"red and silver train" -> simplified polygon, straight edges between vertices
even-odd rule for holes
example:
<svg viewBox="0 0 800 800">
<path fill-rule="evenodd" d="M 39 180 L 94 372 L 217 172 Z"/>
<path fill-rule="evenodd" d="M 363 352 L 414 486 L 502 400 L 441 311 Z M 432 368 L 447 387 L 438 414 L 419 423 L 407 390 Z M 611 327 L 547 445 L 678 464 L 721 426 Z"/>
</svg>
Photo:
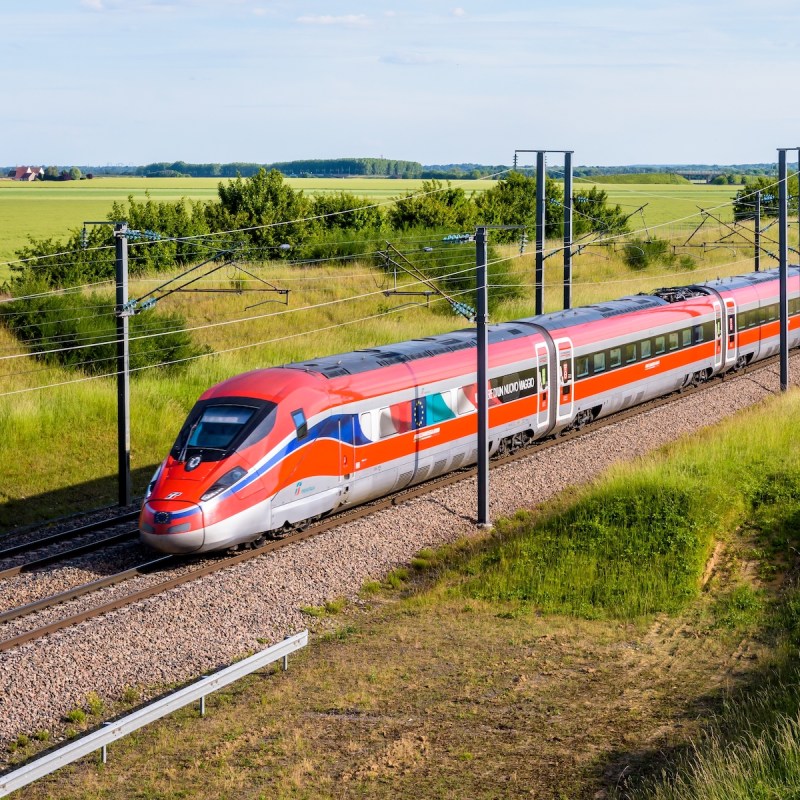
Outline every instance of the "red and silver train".
<svg viewBox="0 0 800 800">
<path fill-rule="evenodd" d="M 158 468 L 148 488 L 139 523 L 142 541 L 159 551 L 178 553 L 206 552 L 261 540 L 268 533 L 302 525 L 337 510 L 364 502 L 476 461 L 476 330 L 467 330 L 240 374 L 207 390 L 192 409 L 165 461 Z M 777 269 L 675 288 L 490 326 L 489 331 L 489 421 L 492 452 L 540 439 L 777 353 L 779 346 L 779 285 Z M 800 269 L 789 269 L 790 347 L 800 344 Z"/>
</svg>

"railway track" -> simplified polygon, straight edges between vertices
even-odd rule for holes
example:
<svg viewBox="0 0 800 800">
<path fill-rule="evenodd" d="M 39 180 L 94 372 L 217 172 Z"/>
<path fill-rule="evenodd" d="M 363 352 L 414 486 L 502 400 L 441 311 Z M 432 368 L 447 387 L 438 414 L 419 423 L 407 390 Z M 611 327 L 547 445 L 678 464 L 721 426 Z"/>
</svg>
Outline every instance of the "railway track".
<svg viewBox="0 0 800 800">
<path fill-rule="evenodd" d="M 138 516 L 138 511 L 125 513 L 114 517 L 63 530 L 49 535 L 28 540 L 6 548 L 0 549 L 0 562 L 4 561 L 22 554 L 83 537 L 92 533 L 106 530 L 119 524 L 136 520 Z M 0 577 L 4 577 L 1 572 Z"/>
<path fill-rule="evenodd" d="M 365 505 L 341 512 L 277 540 L 221 558 L 205 558 L 202 566 L 185 570 L 144 586 L 133 586 L 130 592 L 29 630 L 0 640 L 0 652 L 7 651 L 55 632 L 157 595 L 216 572 L 320 535 L 334 528 L 347 524 L 403 502 L 474 477 L 477 468 L 469 467 L 426 482 Z M 622 421 L 675 402 L 691 394 L 704 391 L 727 379 L 721 376 L 699 386 L 691 387 L 588 424 L 579 430 L 569 431 L 551 439 L 540 441 L 493 459 L 490 466 L 494 469 L 531 456 L 541 451 L 589 434 Z M 5 623 L 84 596 L 102 589 L 147 576 L 156 571 L 173 567 L 178 563 L 186 564 L 188 559 L 171 556 L 163 556 L 129 569 L 0 614 L 0 623 Z M 737 371 L 736 377 L 756 373 L 774 366 L 778 359 L 770 359 Z"/>
</svg>

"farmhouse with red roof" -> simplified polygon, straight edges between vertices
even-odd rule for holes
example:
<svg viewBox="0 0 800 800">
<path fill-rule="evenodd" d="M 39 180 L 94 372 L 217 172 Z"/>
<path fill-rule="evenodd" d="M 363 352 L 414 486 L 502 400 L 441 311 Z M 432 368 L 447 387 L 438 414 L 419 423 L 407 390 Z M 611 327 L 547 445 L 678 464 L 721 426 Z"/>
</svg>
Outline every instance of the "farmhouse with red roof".
<svg viewBox="0 0 800 800">
<path fill-rule="evenodd" d="M 43 176 L 44 172 L 44 167 L 39 167 L 21 166 L 16 168 L 14 172 L 10 176 L 13 180 L 22 181 L 33 181 L 38 177 Z"/>
</svg>

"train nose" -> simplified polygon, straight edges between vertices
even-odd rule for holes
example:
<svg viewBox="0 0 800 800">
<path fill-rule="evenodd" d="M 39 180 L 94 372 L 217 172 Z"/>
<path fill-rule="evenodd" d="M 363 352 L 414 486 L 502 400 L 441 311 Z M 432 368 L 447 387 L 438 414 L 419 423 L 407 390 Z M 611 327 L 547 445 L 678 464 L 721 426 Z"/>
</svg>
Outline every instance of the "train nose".
<svg viewBox="0 0 800 800">
<path fill-rule="evenodd" d="M 197 504 L 177 501 L 158 500 L 146 502 L 142 510 L 139 525 L 141 542 L 161 552 L 180 554 L 189 554 L 199 551 L 205 542 L 205 526 L 202 508 Z"/>
</svg>

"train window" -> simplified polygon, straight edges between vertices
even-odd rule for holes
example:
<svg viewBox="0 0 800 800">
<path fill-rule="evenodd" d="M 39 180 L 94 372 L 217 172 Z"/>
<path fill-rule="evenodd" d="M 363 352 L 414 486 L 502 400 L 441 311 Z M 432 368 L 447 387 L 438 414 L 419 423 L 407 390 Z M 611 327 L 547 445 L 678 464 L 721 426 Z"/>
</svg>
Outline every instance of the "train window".
<svg viewBox="0 0 800 800">
<path fill-rule="evenodd" d="M 609 367 L 612 368 L 619 367 L 621 363 L 622 359 L 622 355 L 621 348 L 612 348 L 609 352 Z"/>
<path fill-rule="evenodd" d="M 746 327 L 749 328 L 756 327 L 758 324 L 758 309 L 751 309 L 746 312 Z"/>
<path fill-rule="evenodd" d="M 372 416 L 371 412 L 362 412 L 359 417 L 361 431 L 364 437 L 370 441 L 374 441 L 372 427 Z"/>
<path fill-rule="evenodd" d="M 427 397 L 426 410 L 426 425 L 431 425 L 455 418 L 455 414 L 450 405 L 450 395 L 449 391 L 446 395 L 440 394 L 431 395 Z"/>
<path fill-rule="evenodd" d="M 693 327 L 693 333 L 694 343 L 697 344 L 704 342 L 704 333 L 702 325 L 697 325 Z"/>
<path fill-rule="evenodd" d="M 472 384 L 467 386 L 461 387 L 457 391 L 457 397 L 456 410 L 459 415 L 475 412 L 477 405 L 477 384 Z"/>
<path fill-rule="evenodd" d="M 600 352 L 593 355 L 593 373 L 596 374 L 602 372 L 606 369 L 606 356 L 605 352 Z"/>
<path fill-rule="evenodd" d="M 664 336 L 659 336 L 655 338 L 655 346 L 654 353 L 657 355 L 664 353 L 666 349 L 666 341 Z"/>
<path fill-rule="evenodd" d="M 686 328 L 681 331 L 682 341 L 682 346 L 687 347 L 691 346 L 692 340 L 692 332 L 691 328 Z"/>
<path fill-rule="evenodd" d="M 767 308 L 762 306 L 759 310 L 759 324 L 762 325 L 767 322 Z"/>
<path fill-rule="evenodd" d="M 379 413 L 379 434 L 380 438 L 385 438 L 396 433 L 396 431 L 391 416 L 390 408 L 382 408 Z"/>
<path fill-rule="evenodd" d="M 679 346 L 679 335 L 677 332 L 673 332 L 668 335 L 668 346 L 670 351 L 677 350 Z"/>
<path fill-rule="evenodd" d="M 643 360 L 649 359 L 651 356 L 652 345 L 650 339 L 644 339 L 640 344 L 640 349 L 642 361 Z"/>
<path fill-rule="evenodd" d="M 295 425 L 298 439 L 302 439 L 308 434 L 308 429 L 306 419 L 302 409 L 298 409 L 291 412 L 291 415 Z"/>
<path fill-rule="evenodd" d="M 244 431 L 257 409 L 253 407 L 234 405 L 208 405 L 203 411 L 201 416 L 189 427 L 184 426 L 187 434 L 178 437 L 176 444 L 183 449 L 196 448 L 226 451 Z M 188 434 L 188 444 L 186 439 Z"/>
<path fill-rule="evenodd" d="M 635 362 L 637 357 L 637 347 L 635 343 L 626 345 L 624 349 L 625 353 L 625 363 L 627 364 Z"/>
<path fill-rule="evenodd" d="M 588 376 L 589 372 L 589 360 L 588 356 L 584 356 L 576 359 L 576 378 L 579 379 Z"/>
<path fill-rule="evenodd" d="M 789 302 L 789 315 L 795 315 L 800 313 L 800 298 L 792 298 Z"/>
<path fill-rule="evenodd" d="M 767 307 L 767 320 L 772 321 L 778 319 L 778 304 L 772 304 Z"/>
<path fill-rule="evenodd" d="M 410 401 L 404 401 L 385 408 L 381 409 L 379 419 L 379 434 L 382 439 L 397 433 L 404 433 L 412 430 L 412 405 Z"/>
</svg>

